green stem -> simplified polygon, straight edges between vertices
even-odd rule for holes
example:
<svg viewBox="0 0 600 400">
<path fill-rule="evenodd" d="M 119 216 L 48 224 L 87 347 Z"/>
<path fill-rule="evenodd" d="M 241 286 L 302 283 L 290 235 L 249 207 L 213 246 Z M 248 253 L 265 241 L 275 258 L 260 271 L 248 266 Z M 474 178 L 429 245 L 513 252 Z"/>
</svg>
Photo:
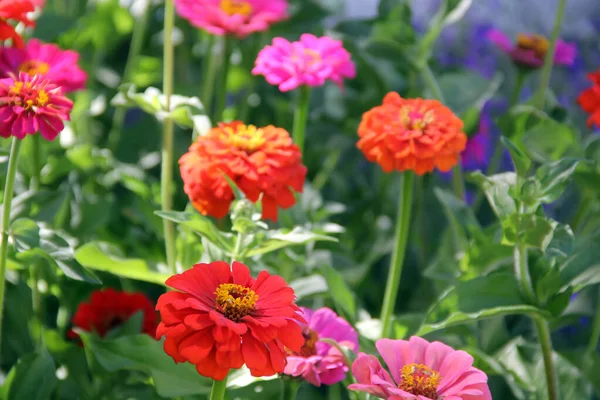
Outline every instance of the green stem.
<svg viewBox="0 0 600 400">
<path fill-rule="evenodd" d="M 456 196 L 460 199 L 465 199 L 465 186 L 461 160 L 460 162 L 460 158 L 459 161 L 452 171 L 452 182 L 453 190 Z"/>
<path fill-rule="evenodd" d="M 559 0 L 550 41 L 549 49 L 545 56 L 544 65 L 541 73 L 540 86 L 532 104 L 540 109 L 543 109 L 545 102 L 546 93 L 549 85 L 556 51 L 558 38 L 560 33 L 565 12 L 567 0 Z"/>
<path fill-rule="evenodd" d="M 2 218 L 0 224 L 0 285 L 0 343 L 2 343 L 2 326 L 4 306 L 5 290 L 5 276 L 7 264 L 8 246 L 8 232 L 10 221 L 11 204 L 13 197 L 14 184 L 16 173 L 19 153 L 21 145 L 21 139 L 13 138 L 9 159 L 8 170 L 7 168 L 2 209 Z"/>
<path fill-rule="evenodd" d="M 42 264 L 38 262 L 39 263 L 33 263 L 30 267 L 30 282 L 32 294 L 32 306 L 34 318 L 38 324 L 37 328 L 39 331 L 35 340 L 36 345 L 38 346 L 42 344 L 43 336 L 43 316 L 42 312 L 43 308 L 42 299 L 39 291 L 38 284 L 38 273 L 40 269 Z"/>
<path fill-rule="evenodd" d="M 421 70 L 421 73 L 426 85 L 429 89 L 431 91 L 431 95 L 436 99 L 443 103 L 445 103 L 443 94 L 431 69 L 428 64 L 424 64 Z"/>
<path fill-rule="evenodd" d="M 396 245 L 393 252 L 390 267 L 381 313 L 382 329 L 382 337 L 387 337 L 391 330 L 391 322 L 399 289 L 405 255 L 410 223 L 414 176 L 412 172 L 408 171 L 403 174 L 401 192 L 399 198 L 398 211 L 395 236 Z"/>
<path fill-rule="evenodd" d="M 172 39 L 172 35 L 174 24 L 174 9 L 173 0 L 166 0 L 165 5 L 164 28 L 164 42 L 163 57 L 164 61 L 163 78 L 163 92 L 165 96 L 165 107 L 168 113 L 171 109 L 171 97 L 173 93 L 173 86 L 174 50 Z M 163 132 L 161 182 L 161 201 L 163 211 L 171 211 L 173 199 L 171 189 L 173 178 L 173 144 L 174 126 L 173 121 L 169 118 L 164 119 Z M 175 247 L 175 231 L 173 222 L 163 218 L 163 224 L 165 240 L 167 263 L 171 272 L 177 274 Z"/>
<path fill-rule="evenodd" d="M 301 383 L 301 381 L 294 379 L 290 378 L 282 379 L 283 389 L 281 392 L 281 400 L 295 400 L 297 394 Z"/>
<path fill-rule="evenodd" d="M 240 252 L 243 239 L 243 234 L 239 232 L 237 234 L 235 247 L 233 251 L 231 261 L 237 261 L 241 262 L 243 261 L 239 258 L 240 256 Z"/>
<path fill-rule="evenodd" d="M 214 379 L 210 395 L 209 400 L 223 400 L 225 394 L 227 382 L 227 377 L 220 381 Z"/>
<path fill-rule="evenodd" d="M 204 107 L 207 112 L 210 112 L 213 98 L 215 85 L 214 84 L 219 65 L 219 57 L 215 54 L 217 43 L 216 37 L 213 35 L 209 35 L 208 40 L 207 51 L 203 65 L 201 83 L 201 98 Z"/>
<path fill-rule="evenodd" d="M 558 391 L 557 378 L 554 366 L 552 346 L 550 331 L 548 323 L 542 319 L 535 317 L 534 321 L 538 336 L 541 345 L 544 363 L 548 393 L 548 400 L 559 400 Z"/>
<path fill-rule="evenodd" d="M 600 341 L 600 287 L 597 294 L 598 298 L 597 302 L 596 313 L 593 322 L 592 332 L 588 346 L 588 354 L 594 354 L 597 348 Z"/>
<path fill-rule="evenodd" d="M 142 50 L 151 10 L 150 2 L 148 1 L 146 4 L 140 19 L 134 25 L 130 46 L 122 78 L 121 83 L 127 83 L 131 81 L 133 72 L 138 65 L 138 60 Z M 114 151 L 118 148 L 120 140 L 121 129 L 126 115 L 127 110 L 123 107 L 119 107 L 115 111 L 113 118 L 112 125 L 108 140 L 108 148 Z"/>
<path fill-rule="evenodd" d="M 227 80 L 229 72 L 231 55 L 233 44 L 233 39 L 229 37 L 224 37 L 223 51 L 222 54 L 223 56 L 221 64 L 221 71 L 217 86 L 215 109 L 212 120 L 213 125 L 215 125 L 223 120 L 223 113 L 226 107 L 227 91 Z"/>
<path fill-rule="evenodd" d="M 535 303 L 535 295 L 530 275 L 528 270 L 527 261 L 528 253 L 525 245 L 517 243 L 514 248 L 513 254 L 515 270 L 515 273 L 520 285 L 521 292 L 527 302 L 531 304 Z"/>
<path fill-rule="evenodd" d="M 42 161 L 41 152 L 41 134 L 32 135 L 32 151 L 33 155 L 32 164 L 32 175 L 30 183 L 30 189 L 35 192 L 39 191 L 41 182 L 41 159 Z"/>
<path fill-rule="evenodd" d="M 293 139 L 295 144 L 299 146 L 301 153 L 304 154 L 304 148 L 305 134 L 309 112 L 311 88 L 304 84 L 300 89 L 297 100 L 293 124 Z"/>
</svg>

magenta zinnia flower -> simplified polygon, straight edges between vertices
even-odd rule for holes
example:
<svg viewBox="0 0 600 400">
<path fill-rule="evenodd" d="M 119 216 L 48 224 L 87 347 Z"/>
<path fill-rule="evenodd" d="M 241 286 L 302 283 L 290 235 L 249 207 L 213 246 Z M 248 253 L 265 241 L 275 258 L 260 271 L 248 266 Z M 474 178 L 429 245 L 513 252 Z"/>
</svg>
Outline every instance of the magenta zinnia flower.
<svg viewBox="0 0 600 400">
<path fill-rule="evenodd" d="M 38 132 L 47 140 L 53 140 L 64 128 L 64 121 L 70 119 L 70 115 L 73 105 L 72 101 L 63 96 L 61 88 L 38 75 L 32 77 L 22 72 L 18 75 L 12 75 L 8 78 L 0 79 L 0 136 L 5 137 L 14 136 L 22 140 L 28 133 L 32 135 Z"/>
<path fill-rule="evenodd" d="M 327 343 L 318 340 L 323 339 L 330 339 L 354 351 L 358 351 L 359 346 L 357 333 L 348 322 L 341 318 L 332 310 L 328 308 L 321 308 L 315 311 L 310 309 L 301 307 L 308 325 L 303 327 L 304 344 L 299 353 L 288 352 L 287 363 L 284 374 L 302 378 L 315 386 L 326 385 L 332 385 L 341 381 L 345 378 L 348 368 L 345 363 L 343 354 L 335 347 Z"/>
<path fill-rule="evenodd" d="M 455 400 L 492 400 L 487 381 L 487 374 L 472 366 L 474 358 L 464 351 L 457 351 L 439 341 L 430 343 L 421 338 L 413 336 L 409 341 L 384 339 L 377 341 L 376 346 L 378 351 L 386 363 L 391 374 L 386 371 L 376 357 L 361 353 L 352 365 L 352 371 L 358 383 L 349 385 L 349 389 L 369 393 L 383 399 L 398 400 L 436 400 L 440 399 Z"/>
<path fill-rule="evenodd" d="M 517 43 L 513 44 L 508 36 L 496 29 L 493 29 L 488 32 L 487 37 L 490 41 L 494 42 L 499 48 L 510 56 L 517 65 L 528 68 L 536 69 L 541 67 L 544 63 L 544 59 L 546 54 L 549 49 L 549 41 L 544 37 L 540 35 L 524 34 L 517 35 Z M 573 65 L 576 54 L 576 48 L 575 44 L 558 40 L 554 60 L 554 65 L 565 65 L 569 66 Z"/>
<path fill-rule="evenodd" d="M 298 42 L 290 42 L 283 38 L 274 38 L 272 44 L 261 50 L 252 71 L 253 75 L 264 75 L 268 83 L 279 86 L 279 89 L 283 92 L 292 90 L 302 85 L 315 86 L 322 86 L 326 80 L 331 80 L 342 87 L 344 78 L 354 78 L 356 74 L 355 66 L 351 59 L 350 53 L 344 49 L 341 41 L 326 37 L 318 38 L 311 34 L 303 34 Z"/>
<path fill-rule="evenodd" d="M 41 75 L 52 83 L 61 87 L 63 92 L 66 93 L 84 88 L 87 79 L 87 75 L 77 64 L 80 55 L 77 52 L 69 50 L 63 50 L 53 44 L 45 44 L 36 39 L 32 39 L 27 42 L 24 48 L 15 48 L 5 47 L 1 49 L 0 56 L 0 73 L 4 78 L 10 73 L 14 73 L 25 72 L 31 76 L 36 75 Z"/>
<path fill-rule="evenodd" d="M 192 25 L 205 30 L 215 35 L 233 35 L 242 38 L 254 32 L 265 31 L 273 24 L 287 18 L 288 0 L 175 0 L 175 4 L 178 14 L 189 21 Z"/>
</svg>

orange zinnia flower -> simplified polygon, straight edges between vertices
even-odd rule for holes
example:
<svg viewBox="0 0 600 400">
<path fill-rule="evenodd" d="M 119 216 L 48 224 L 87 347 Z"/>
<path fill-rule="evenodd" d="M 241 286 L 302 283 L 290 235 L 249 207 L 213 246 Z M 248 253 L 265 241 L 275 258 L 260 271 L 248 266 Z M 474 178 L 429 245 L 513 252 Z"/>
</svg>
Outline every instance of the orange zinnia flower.
<svg viewBox="0 0 600 400">
<path fill-rule="evenodd" d="M 157 339 L 165 335 L 164 350 L 177 362 L 189 362 L 195 365 L 199 374 L 217 380 L 223 380 L 232 368 L 237 370 L 245 364 L 254 377 L 268 376 L 283 372 L 286 365 L 286 348 L 299 353 L 304 343 L 300 323 L 307 323 L 300 315 L 300 308 L 294 304 L 295 296 L 294 292 L 281 277 L 271 275 L 265 271 L 260 272 L 256 280 L 251 277 L 248 266 L 234 261 L 231 268 L 226 262 L 218 261 L 207 264 L 198 264 L 181 274 L 172 276 L 166 281 L 167 285 L 178 290 L 165 293 L 159 298 L 156 308 L 160 313 L 162 320 L 157 329 Z"/>
<path fill-rule="evenodd" d="M 593 84 L 593 86 L 583 91 L 578 98 L 578 102 L 582 109 L 591 115 L 588 120 L 588 126 L 595 124 L 600 128 L 600 68 L 598 71 L 588 74 L 588 78 Z"/>
<path fill-rule="evenodd" d="M 221 123 L 218 127 L 214 128 L 205 136 L 201 136 L 191 146 L 188 153 L 184 154 L 179 161 L 185 191 L 195 208 L 203 214 L 221 218 L 226 215 L 235 196 L 223 174 L 231 178 L 250 201 L 257 202 L 262 197 L 262 218 L 277 221 L 278 206 L 285 209 L 294 205 L 296 200 L 292 190 L 302 192 L 307 169 L 302 164 L 299 147 L 295 145 L 286 130 L 272 126 L 258 128 L 252 125 L 246 125 L 239 121 L 228 123 Z"/>
<path fill-rule="evenodd" d="M 375 107 L 364 114 L 358 130 L 360 138 L 356 146 L 362 150 L 368 160 L 379 164 L 385 172 L 412 170 L 418 175 L 433 171 L 436 166 L 441 172 L 447 172 L 458 162 L 460 153 L 465 149 L 467 137 L 462 130 L 463 123 L 452 111 L 436 100 L 414 99 L 403 99 L 394 91 L 385 96 L 382 106 Z"/>
</svg>

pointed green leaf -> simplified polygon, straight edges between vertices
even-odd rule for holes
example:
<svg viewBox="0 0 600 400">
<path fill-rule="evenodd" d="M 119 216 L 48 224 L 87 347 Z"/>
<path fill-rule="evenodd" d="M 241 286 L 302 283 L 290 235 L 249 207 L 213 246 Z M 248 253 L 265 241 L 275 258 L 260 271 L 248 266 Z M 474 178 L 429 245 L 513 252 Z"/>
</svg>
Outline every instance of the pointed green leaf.
<svg viewBox="0 0 600 400">
<path fill-rule="evenodd" d="M 509 215 L 516 213 L 516 205 L 514 200 L 510 193 L 511 189 L 516 185 L 516 174 L 511 172 L 494 175 L 490 177 L 485 176 L 481 172 L 477 171 L 470 175 L 470 179 L 479 185 L 484 191 L 490 205 L 500 220 L 506 219 Z"/>
<path fill-rule="evenodd" d="M 501 139 L 502 144 L 507 148 L 510 154 L 518 176 L 523 177 L 527 177 L 529 169 L 531 166 L 531 161 L 527 155 L 512 142 L 506 137 L 502 136 Z"/>
<path fill-rule="evenodd" d="M 516 243 L 521 243 L 531 247 L 538 248 L 545 252 L 553 237 L 554 227 L 556 223 L 545 218 L 532 214 L 522 214 L 514 213 L 502 221 L 503 235 L 502 244 L 513 245 Z"/>
<path fill-rule="evenodd" d="M 575 159 L 562 159 L 558 161 L 549 163 L 544 165 L 537 170 L 536 177 L 540 181 L 541 191 L 541 196 L 540 201 L 544 203 L 552 203 L 560 197 L 569 183 L 579 161 Z"/>
<path fill-rule="evenodd" d="M 13 366 L 0 390 L 1 398 L 8 400 L 47 400 L 52 397 L 52 393 L 57 382 L 54 361 L 48 352 L 44 350 L 39 350 L 41 351 L 26 355 L 22 358 Z"/>
<path fill-rule="evenodd" d="M 269 253 L 279 249 L 291 246 L 300 245 L 317 241 L 324 241 L 337 242 L 338 240 L 333 237 L 312 232 L 304 228 L 298 226 L 291 230 L 272 230 L 264 233 L 264 237 L 259 240 L 258 244 L 244 254 L 248 257 Z"/>
<path fill-rule="evenodd" d="M 351 321 L 355 320 L 356 316 L 356 301 L 353 293 L 346 284 L 341 274 L 333 268 L 329 266 L 322 267 L 322 272 L 325 277 L 332 298 L 338 309 L 343 311 L 349 319 Z"/>
<path fill-rule="evenodd" d="M 158 211 L 154 213 L 162 218 L 163 218 L 177 223 L 189 228 L 198 234 L 211 242 L 218 247 L 228 252 L 232 251 L 234 247 L 234 240 L 232 235 L 221 232 L 212 222 L 209 218 L 203 216 L 197 213 L 187 212 L 163 211 Z"/>
</svg>

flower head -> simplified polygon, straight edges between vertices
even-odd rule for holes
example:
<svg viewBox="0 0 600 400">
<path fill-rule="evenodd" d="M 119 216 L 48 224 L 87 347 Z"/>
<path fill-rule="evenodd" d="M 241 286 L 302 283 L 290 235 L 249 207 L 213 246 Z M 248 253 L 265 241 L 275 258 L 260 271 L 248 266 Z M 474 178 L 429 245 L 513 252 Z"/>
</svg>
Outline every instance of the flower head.
<svg viewBox="0 0 600 400">
<path fill-rule="evenodd" d="M 600 128 L 600 68 L 598 71 L 588 74 L 588 78 L 592 83 L 592 87 L 585 90 L 580 94 L 577 100 L 582 109 L 589 114 L 588 125 L 591 127 L 594 123 Z"/>
<path fill-rule="evenodd" d="M 409 341 L 384 339 L 377 341 L 376 346 L 378 351 L 386 363 L 390 372 L 386 371 L 376 357 L 361 353 L 352 365 L 352 372 L 358 383 L 349 385 L 350 390 L 366 392 L 383 399 L 404 400 L 436 400 L 440 399 L 467 400 L 492 400 L 486 374 L 473 366 L 473 357 L 463 351 L 456 351 L 443 343 L 437 342 L 430 343 L 421 338 L 412 336 Z"/>
<path fill-rule="evenodd" d="M 20 35 L 16 32 L 14 27 L 8 22 L 11 21 L 20 22 L 27 26 L 33 26 L 35 22 L 27 15 L 35 10 L 35 2 L 31 0 L 0 0 L 0 41 L 12 40 L 14 45 L 17 47 L 23 47 L 23 41 Z"/>
<path fill-rule="evenodd" d="M 358 129 L 360 139 L 357 144 L 358 148 L 362 150 L 368 160 L 379 164 L 385 172 L 390 172 L 395 169 L 400 171 L 413 170 L 418 176 L 437 168 L 443 172 L 449 171 L 458 161 L 459 154 L 465 149 L 467 138 L 463 131 L 463 123 L 452 111 L 436 100 L 412 99 L 403 99 L 396 92 L 391 92 L 385 97 L 382 105 L 375 107 L 364 114 Z"/>
<path fill-rule="evenodd" d="M 499 48 L 510 56 L 517 65 L 528 68 L 537 69 L 544 65 L 544 59 L 550 45 L 549 41 L 544 37 L 540 35 L 524 34 L 519 34 L 517 38 L 517 43 L 513 45 L 509 37 L 499 30 L 491 29 L 487 35 L 488 39 L 496 44 Z M 575 44 L 565 42 L 559 39 L 556 44 L 556 49 L 554 59 L 554 65 L 565 65 L 569 66 L 573 64 L 576 56 L 576 48 Z"/>
<path fill-rule="evenodd" d="M 14 136 L 22 140 L 27 134 L 34 134 L 38 132 L 47 140 L 52 140 L 64 129 L 64 121 L 70 119 L 70 115 L 73 105 L 72 101 L 62 95 L 61 88 L 38 75 L 32 77 L 25 73 L 19 73 L 19 75 L 12 75 L 8 78 L 0 79 L 0 136 L 5 137 Z"/>
<path fill-rule="evenodd" d="M 296 377 L 300 376 L 310 383 L 316 386 L 323 384 L 332 385 L 341 381 L 345 378 L 348 368 L 345 363 L 343 354 L 335 347 L 327 343 L 318 340 L 323 339 L 331 339 L 342 345 L 347 347 L 354 351 L 358 351 L 359 346 L 357 333 L 347 321 L 336 315 L 334 311 L 328 308 L 321 308 L 315 311 L 307 308 L 301 308 L 307 323 L 303 328 L 304 344 L 299 352 L 288 351 L 287 365 L 283 373 Z"/>
<path fill-rule="evenodd" d="M 72 322 L 73 326 L 88 332 L 94 332 L 103 337 L 111 330 L 123 324 L 136 313 L 141 311 L 143 313 L 142 332 L 153 337 L 155 336 L 157 321 L 157 316 L 154 310 L 154 305 L 147 297 L 140 293 L 129 293 L 118 291 L 111 288 L 93 292 L 88 303 L 81 303 L 78 307 L 73 317 Z M 67 335 L 72 338 L 78 338 L 77 334 L 72 329 Z"/>
<path fill-rule="evenodd" d="M 277 220 L 278 207 L 288 208 L 294 205 L 296 200 L 292 191 L 301 192 L 307 170 L 302 164 L 300 151 L 297 145 L 293 144 L 288 132 L 284 129 L 271 126 L 260 128 L 235 121 L 231 123 L 224 123 L 213 129 L 205 136 L 201 136 L 191 146 L 188 153 L 184 154 L 179 161 L 181 173 L 184 183 L 184 189 L 193 204 L 202 214 L 220 218 L 226 215 L 234 198 L 234 194 L 223 174 L 233 180 L 250 201 L 255 202 L 262 198 L 262 215 L 264 219 Z"/>
<path fill-rule="evenodd" d="M 52 83 L 61 87 L 63 92 L 66 93 L 84 88 L 87 79 L 87 75 L 77 64 L 79 57 L 77 52 L 68 50 L 64 51 L 54 44 L 45 44 L 36 39 L 32 39 L 27 42 L 25 48 L 14 48 L 4 47 L 0 53 L 0 72 L 4 77 L 11 73 L 25 72 L 31 76 L 40 75 Z"/>
<path fill-rule="evenodd" d="M 344 79 L 355 77 L 356 73 L 355 65 L 351 60 L 351 54 L 344 49 L 341 41 L 332 39 L 326 36 L 318 38 L 311 34 L 303 34 L 298 42 L 290 42 L 283 38 L 274 38 L 272 44 L 261 50 L 252 71 L 253 75 L 264 75 L 268 83 L 279 86 L 279 89 L 283 92 L 292 90 L 302 85 L 314 86 L 322 86 L 328 79 L 342 87 Z"/>
<path fill-rule="evenodd" d="M 162 321 L 157 328 L 157 339 L 165 335 L 164 350 L 177 362 L 189 362 L 195 365 L 199 374 L 218 380 L 225 379 L 230 369 L 241 368 L 245 363 L 254 377 L 267 376 L 282 372 L 285 367 L 286 348 L 299 352 L 304 342 L 300 323 L 304 322 L 299 313 L 299 309 L 294 303 L 295 297 L 294 292 L 281 277 L 271 275 L 265 271 L 260 272 L 256 279 L 252 278 L 248 267 L 238 262 L 233 262 L 231 268 L 226 262 L 219 261 L 208 264 L 198 264 L 181 274 L 172 276 L 166 281 L 167 285 L 180 291 L 168 292 L 159 298 L 156 309 L 160 311 Z"/>
<path fill-rule="evenodd" d="M 175 0 L 175 6 L 179 14 L 193 25 L 216 35 L 233 35 L 242 38 L 254 32 L 265 31 L 273 24 L 287 18 L 288 0 Z"/>
</svg>

